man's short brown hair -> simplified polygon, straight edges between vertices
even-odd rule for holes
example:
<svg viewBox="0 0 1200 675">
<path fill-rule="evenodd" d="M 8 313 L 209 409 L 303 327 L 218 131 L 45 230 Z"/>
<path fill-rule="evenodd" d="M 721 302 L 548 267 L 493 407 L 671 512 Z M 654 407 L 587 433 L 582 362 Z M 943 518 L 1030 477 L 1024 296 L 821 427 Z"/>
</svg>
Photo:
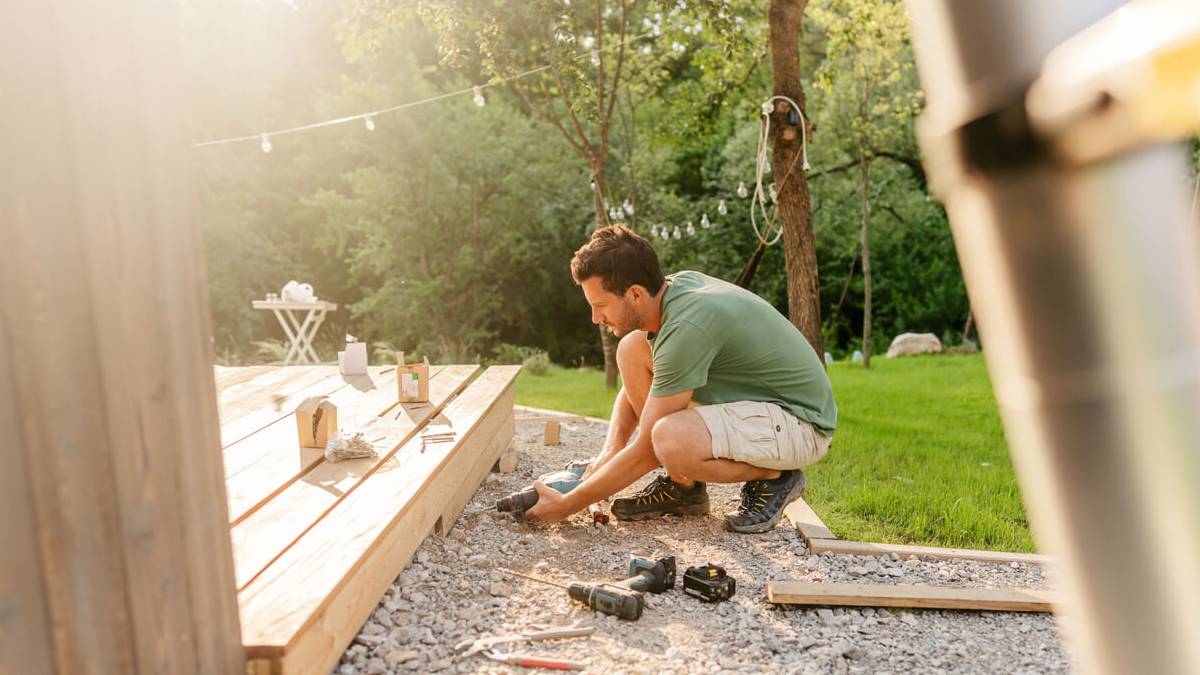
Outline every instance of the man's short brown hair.
<svg viewBox="0 0 1200 675">
<path fill-rule="evenodd" d="M 633 285 L 641 285 L 652 295 L 657 295 L 665 280 L 662 273 L 657 255 L 652 245 L 629 228 L 620 223 L 596 229 L 586 244 L 576 251 L 571 262 L 571 269 L 574 280 L 578 284 L 592 277 L 599 277 L 605 290 L 616 295 L 623 295 Z"/>
</svg>

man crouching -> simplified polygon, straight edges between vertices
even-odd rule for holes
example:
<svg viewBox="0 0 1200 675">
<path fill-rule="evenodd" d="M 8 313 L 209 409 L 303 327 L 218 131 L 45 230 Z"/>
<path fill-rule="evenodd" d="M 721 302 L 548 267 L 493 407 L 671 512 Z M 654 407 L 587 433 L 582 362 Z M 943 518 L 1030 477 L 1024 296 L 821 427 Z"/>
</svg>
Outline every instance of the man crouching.
<svg viewBox="0 0 1200 675">
<path fill-rule="evenodd" d="M 593 323 L 605 325 L 620 337 L 616 358 L 624 386 L 616 396 L 605 446 L 579 486 L 565 495 L 537 482 L 539 501 L 525 517 L 553 523 L 615 494 L 660 465 L 667 471 L 634 496 L 613 500 L 612 513 L 621 520 L 640 520 L 668 514 L 699 515 L 709 511 L 706 482 L 745 482 L 738 511 L 725 517 L 725 525 L 735 532 L 756 533 L 771 530 L 788 504 L 800 496 L 807 483 L 802 469 L 826 455 L 836 426 L 836 408 L 829 379 L 818 356 L 801 333 L 770 304 L 749 291 L 695 271 L 682 271 L 664 278 L 652 244 L 621 224 L 598 229 L 571 261 L 572 274 L 591 307 Z"/>
</svg>

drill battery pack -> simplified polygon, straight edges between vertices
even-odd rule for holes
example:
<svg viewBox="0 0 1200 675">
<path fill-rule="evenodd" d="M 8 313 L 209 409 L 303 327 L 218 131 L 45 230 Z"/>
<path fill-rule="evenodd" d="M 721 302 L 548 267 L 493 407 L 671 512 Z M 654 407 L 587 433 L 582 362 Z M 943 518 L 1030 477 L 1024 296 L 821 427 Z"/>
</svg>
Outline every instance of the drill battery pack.
<svg viewBox="0 0 1200 675">
<path fill-rule="evenodd" d="M 729 599 L 734 595 L 736 588 L 735 579 L 727 575 L 725 569 L 718 565 L 709 563 L 701 566 L 688 567 L 683 576 L 683 589 L 685 593 L 706 602 L 717 602 Z"/>
</svg>

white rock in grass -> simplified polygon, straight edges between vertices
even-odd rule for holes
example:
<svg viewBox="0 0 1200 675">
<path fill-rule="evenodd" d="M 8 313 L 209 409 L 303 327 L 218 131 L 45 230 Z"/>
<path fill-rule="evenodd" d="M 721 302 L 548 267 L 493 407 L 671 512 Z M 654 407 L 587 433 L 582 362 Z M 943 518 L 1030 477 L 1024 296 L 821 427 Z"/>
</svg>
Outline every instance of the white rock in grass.
<svg viewBox="0 0 1200 675">
<path fill-rule="evenodd" d="M 942 346 L 937 336 L 931 333 L 918 334 L 914 333 L 904 333 L 895 337 L 890 346 L 886 355 L 888 358 L 925 353 L 938 353 L 942 352 Z"/>
</svg>

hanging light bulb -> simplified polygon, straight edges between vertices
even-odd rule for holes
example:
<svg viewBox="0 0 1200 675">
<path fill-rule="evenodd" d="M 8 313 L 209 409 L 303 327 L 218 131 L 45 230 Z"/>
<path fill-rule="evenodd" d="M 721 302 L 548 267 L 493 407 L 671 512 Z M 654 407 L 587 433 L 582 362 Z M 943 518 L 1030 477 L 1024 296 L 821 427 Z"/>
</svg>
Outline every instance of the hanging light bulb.
<svg viewBox="0 0 1200 675">
<path fill-rule="evenodd" d="M 696 235 L 696 230 L 691 221 L 687 221 L 686 234 L 690 237 Z"/>
<path fill-rule="evenodd" d="M 666 240 L 670 240 L 670 233 L 667 227 L 665 225 L 660 228 L 660 235 L 662 239 Z"/>
<path fill-rule="evenodd" d="M 655 224 L 656 225 L 652 225 L 651 232 L 651 237 L 654 238 L 658 238 L 659 234 L 657 225 Z"/>
<path fill-rule="evenodd" d="M 743 180 L 739 184 L 736 192 L 739 198 L 745 198 L 749 196 L 749 192 Z"/>
<path fill-rule="evenodd" d="M 480 107 L 484 107 L 486 104 L 486 100 L 484 97 L 481 85 L 476 85 L 473 87 L 474 97 L 474 102 L 476 106 Z"/>
<path fill-rule="evenodd" d="M 673 232 L 673 238 L 678 240 L 682 238 L 682 233 L 680 227 L 676 225 Z"/>
<path fill-rule="evenodd" d="M 263 133 L 260 137 L 261 141 L 260 143 L 260 147 L 263 153 L 270 153 L 272 149 L 272 145 L 269 139 L 268 134 Z"/>
<path fill-rule="evenodd" d="M 601 58 L 600 51 L 596 49 L 592 49 L 590 55 L 591 63 L 595 66 L 599 66 L 601 62 Z"/>
<path fill-rule="evenodd" d="M 373 115 L 367 115 L 364 119 L 364 125 L 368 131 L 375 131 L 375 124 L 373 120 Z"/>
<path fill-rule="evenodd" d="M 725 200 L 719 200 L 718 209 L 718 213 L 723 216 L 728 213 L 728 209 Z"/>
<path fill-rule="evenodd" d="M 770 174 L 772 171 L 772 164 L 769 160 L 764 163 L 764 174 Z"/>
<path fill-rule="evenodd" d="M 631 201 L 628 198 L 623 201 L 622 208 L 626 214 L 630 216 L 634 215 L 634 207 Z"/>
<path fill-rule="evenodd" d="M 777 188 L 775 183 L 771 183 L 769 186 L 769 192 L 770 198 L 772 202 L 776 202 L 778 198 L 778 193 Z"/>
<path fill-rule="evenodd" d="M 621 214 L 620 210 L 616 208 L 612 208 L 609 212 L 609 217 L 611 221 L 617 221 L 621 219 Z"/>
<path fill-rule="evenodd" d="M 704 213 L 700 221 L 701 225 L 704 229 L 710 229 L 711 222 L 708 217 L 706 212 Z"/>
</svg>

